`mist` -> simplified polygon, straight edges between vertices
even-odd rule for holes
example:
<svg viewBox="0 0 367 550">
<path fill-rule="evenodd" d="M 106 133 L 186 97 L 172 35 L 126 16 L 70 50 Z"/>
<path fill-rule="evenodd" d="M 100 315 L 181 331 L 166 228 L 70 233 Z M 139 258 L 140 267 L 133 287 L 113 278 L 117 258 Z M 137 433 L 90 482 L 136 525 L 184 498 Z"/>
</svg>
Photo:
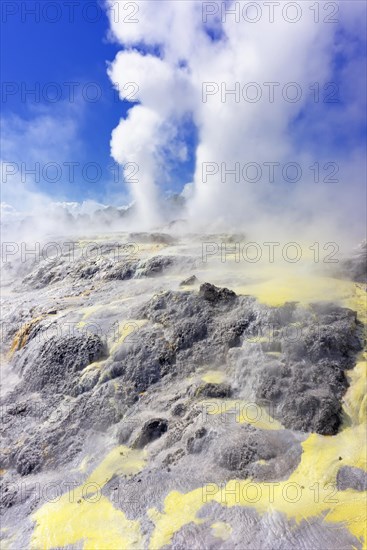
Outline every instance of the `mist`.
<svg viewBox="0 0 367 550">
<path fill-rule="evenodd" d="M 351 76 L 363 74 L 363 59 L 358 57 L 352 47 L 344 51 L 345 36 L 363 41 L 365 34 L 362 24 L 365 7 L 361 2 L 339 3 L 337 20 L 321 15 L 317 24 L 308 3 L 298 12 L 290 7 L 288 11 L 269 13 L 265 7 L 255 10 L 251 3 L 191 2 L 138 2 L 137 22 L 129 24 L 123 17 L 116 18 L 116 2 L 110 1 L 111 35 L 123 46 L 108 70 L 111 80 L 118 89 L 121 99 L 131 101 L 132 106 L 126 119 L 122 119 L 112 133 L 110 154 L 121 164 L 134 162 L 139 166 L 139 181 L 129 186 L 137 207 L 137 215 L 143 225 L 163 222 L 160 212 L 161 196 L 160 183 L 166 171 L 165 159 L 180 139 L 179 129 L 186 116 L 192 117 L 198 134 L 193 179 L 185 184 L 184 195 L 188 198 L 185 216 L 192 230 L 244 230 L 256 237 L 266 237 L 270 235 L 351 240 L 363 238 L 364 214 L 361 198 L 364 192 L 365 165 L 363 152 L 358 145 L 333 143 L 335 132 L 348 125 L 351 132 L 362 127 L 365 119 L 365 101 L 359 89 L 351 86 Z M 343 50 L 343 66 L 337 68 L 335 58 Z M 322 96 L 315 96 L 315 82 L 320 88 Z M 119 2 L 120 14 L 124 13 L 124 2 Z"/>
<path fill-rule="evenodd" d="M 365 238 L 365 155 L 360 138 L 366 125 L 364 88 L 365 3 L 360 2 L 318 3 L 318 10 L 310 3 L 281 6 L 238 2 L 134 2 L 136 14 L 130 14 L 129 2 L 108 0 L 104 5 L 109 21 L 108 39 L 121 47 L 114 60 L 106 60 L 106 70 L 112 86 L 124 104 L 129 103 L 127 114 L 121 118 L 111 130 L 110 151 L 112 161 L 121 168 L 124 177 L 118 188 L 107 178 L 101 179 L 99 200 L 90 195 L 85 181 L 85 199 L 78 202 L 59 192 L 56 185 L 40 186 L 31 174 L 24 180 L 11 165 L 24 161 L 31 166 L 40 161 L 61 164 L 83 146 L 77 131 L 82 115 L 80 101 L 72 106 L 61 102 L 57 108 L 38 107 L 31 123 L 19 117 L 3 118 L 2 159 L 2 226 L 7 238 L 45 237 L 68 234 L 92 235 L 97 232 L 166 230 L 177 219 L 185 221 L 174 229 L 182 233 L 244 232 L 249 240 L 284 240 L 336 242 L 349 248 Z M 192 166 L 190 179 L 181 167 L 190 162 Z"/>
</svg>

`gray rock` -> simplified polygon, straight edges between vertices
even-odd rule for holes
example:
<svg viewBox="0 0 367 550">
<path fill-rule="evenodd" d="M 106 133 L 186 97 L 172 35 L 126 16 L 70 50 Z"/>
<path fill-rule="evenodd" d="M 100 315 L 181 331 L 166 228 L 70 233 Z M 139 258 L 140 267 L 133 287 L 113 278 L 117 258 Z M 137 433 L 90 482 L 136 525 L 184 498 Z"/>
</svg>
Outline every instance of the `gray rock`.
<svg viewBox="0 0 367 550">
<path fill-rule="evenodd" d="M 343 466 L 338 470 L 337 477 L 337 489 L 341 491 L 350 489 L 358 491 L 367 491 L 367 472 L 361 469 L 355 467 L 349 466 Z"/>
<path fill-rule="evenodd" d="M 256 430 L 249 426 L 243 426 L 239 432 L 236 440 L 223 442 L 221 443 L 216 451 L 216 460 L 217 464 L 226 469 L 233 471 L 242 472 L 243 476 L 247 469 L 247 465 L 260 459 L 271 458 L 274 456 L 268 448 L 267 453 L 262 449 L 260 447 L 260 440 L 256 431 Z"/>
<path fill-rule="evenodd" d="M 103 270 L 102 278 L 107 281 L 115 280 L 119 280 L 123 281 L 131 279 L 134 277 L 139 263 L 137 260 L 122 260 L 124 261 L 113 262 Z"/>
<path fill-rule="evenodd" d="M 180 286 L 192 286 L 199 283 L 199 281 L 195 275 L 193 275 L 184 280 L 180 283 Z"/>
<path fill-rule="evenodd" d="M 197 397 L 220 398 L 229 398 L 232 394 L 232 390 L 230 385 L 225 383 L 203 383 L 197 387 L 194 391 L 194 395 Z"/>
<path fill-rule="evenodd" d="M 174 257 L 166 256 L 155 256 L 147 260 L 142 260 L 138 265 L 135 276 L 138 278 L 145 277 L 152 277 L 160 275 L 166 269 L 173 266 L 175 261 Z"/>
<path fill-rule="evenodd" d="M 363 241 L 353 252 L 350 257 L 342 261 L 339 267 L 339 276 L 348 278 L 356 282 L 367 283 L 367 241 Z"/>
<path fill-rule="evenodd" d="M 219 302 L 227 302 L 225 303 L 232 302 L 236 297 L 237 299 L 236 293 L 226 288 L 219 288 L 209 283 L 205 283 L 200 286 L 199 294 L 203 299 L 215 304 Z"/>
<path fill-rule="evenodd" d="M 310 307 L 314 317 L 303 321 L 302 338 L 288 339 L 280 336 L 279 342 L 284 358 L 283 362 L 276 361 L 260 370 L 255 386 L 258 403 L 267 406 L 271 405 L 276 417 L 280 419 L 285 427 L 302 431 L 312 431 L 325 435 L 332 435 L 338 432 L 342 419 L 341 400 L 348 386 L 345 370 L 351 368 L 354 364 L 357 353 L 362 349 L 359 327 L 354 311 L 329 304 L 314 304 Z"/>
<path fill-rule="evenodd" d="M 42 391 L 54 393 L 74 394 L 74 388 L 80 376 L 80 372 L 88 365 L 105 357 L 107 352 L 105 343 L 97 335 L 70 336 L 59 337 L 54 336 L 42 344 L 35 356 L 26 360 L 23 369 L 23 382 L 28 391 Z"/>
<path fill-rule="evenodd" d="M 181 417 L 184 416 L 187 410 L 187 408 L 185 404 L 183 403 L 177 403 L 172 409 L 172 415 Z"/>
<path fill-rule="evenodd" d="M 36 473 L 40 471 L 42 466 L 43 461 L 43 457 L 40 449 L 35 448 L 32 446 L 24 446 L 16 456 L 16 469 L 18 473 L 23 476 L 33 473 Z"/>
<path fill-rule="evenodd" d="M 195 432 L 194 436 L 189 437 L 187 441 L 187 451 L 192 454 L 200 453 L 203 449 L 204 445 L 204 439 L 207 435 L 207 431 L 205 427 L 202 427 Z"/>
<path fill-rule="evenodd" d="M 151 243 L 164 244 L 171 245 L 175 243 L 175 239 L 170 235 L 166 233 L 147 233 L 142 232 L 138 233 L 133 233 L 129 234 L 129 239 L 135 242 L 144 243 Z"/>
</svg>

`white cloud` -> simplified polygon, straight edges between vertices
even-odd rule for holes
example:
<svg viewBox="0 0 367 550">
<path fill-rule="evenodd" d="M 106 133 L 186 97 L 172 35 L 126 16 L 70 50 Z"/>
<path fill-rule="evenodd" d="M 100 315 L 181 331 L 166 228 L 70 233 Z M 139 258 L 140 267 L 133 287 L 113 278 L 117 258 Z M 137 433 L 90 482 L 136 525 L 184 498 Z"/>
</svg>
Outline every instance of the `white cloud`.
<svg viewBox="0 0 367 550">
<path fill-rule="evenodd" d="M 42 179 L 42 172 L 49 169 L 50 179 L 54 179 L 53 165 L 62 166 L 62 161 L 73 161 L 80 144 L 77 135 L 77 120 L 74 113 L 70 113 L 62 109 L 53 113 L 46 109 L 42 108 L 32 112 L 28 120 L 12 114 L 1 118 L 1 166 L 2 200 L 9 203 L 20 211 L 32 211 L 36 208 L 42 210 L 50 200 L 54 190 L 50 183 L 50 189 L 40 190 L 40 183 Z"/>
<path fill-rule="evenodd" d="M 316 23 L 308 5 L 303 4 L 303 17 L 293 25 L 280 16 L 272 24 L 266 15 L 257 23 L 236 22 L 233 16 L 228 16 L 221 26 L 222 40 L 212 40 L 203 22 L 201 2 L 169 2 L 163 1 L 137 2 L 136 23 L 128 23 L 124 17 L 126 2 L 119 1 L 119 21 L 116 20 L 116 1 L 108 0 L 115 11 L 110 11 L 111 32 L 124 48 L 109 67 L 110 79 L 121 87 L 132 81 L 139 87 L 136 98 L 141 104 L 132 108 L 126 121 L 122 120 L 112 134 L 111 153 L 118 162 L 137 162 L 144 176 L 132 190 L 135 198 L 145 212 L 159 209 L 158 202 L 161 164 L 160 153 L 170 147 L 174 130 L 186 112 L 190 113 L 198 129 L 199 143 L 196 152 L 196 167 L 189 208 L 192 224 L 206 228 L 208 224 L 252 228 L 266 227 L 267 231 L 284 229 L 305 230 L 304 223 L 297 227 L 294 219 L 307 220 L 308 229 L 326 213 L 331 233 L 336 230 L 348 188 L 358 195 L 358 174 L 337 188 L 314 186 L 310 174 L 305 175 L 310 165 L 317 161 L 323 166 L 328 160 L 339 161 L 346 174 L 351 174 L 350 159 L 329 159 L 322 153 L 315 158 L 296 139 L 290 127 L 297 117 L 313 109 L 321 113 L 319 124 L 323 134 L 330 133 L 330 120 L 322 120 L 324 110 L 312 103 L 310 85 L 318 81 L 321 87 L 332 78 L 334 58 L 340 43 L 340 33 L 349 34 L 351 42 L 361 28 L 360 21 L 365 9 L 358 2 L 340 3 L 339 24 L 322 22 L 325 15 L 324 4 L 320 2 L 320 22 Z M 222 183 L 220 170 L 206 185 L 202 180 L 202 162 L 226 163 L 228 169 L 238 162 L 278 162 L 282 165 L 290 161 L 300 163 L 304 172 L 301 184 L 277 186 Z M 229 94 L 224 103 L 219 92 L 202 101 L 202 87 L 205 82 L 213 83 L 220 88 L 222 82 L 231 90 L 237 82 L 243 85 L 254 81 L 262 92 L 261 100 L 253 103 L 240 97 L 238 104 Z M 340 109 L 342 119 L 361 116 L 361 100 L 352 93 L 347 106 Z M 294 82 L 302 93 L 298 102 L 292 102 L 281 94 L 285 84 Z M 146 48 L 159 47 L 161 59 L 142 52 L 142 43 Z M 275 101 L 270 103 L 268 82 L 280 83 L 274 89 Z M 348 64 L 347 74 L 357 74 L 362 65 Z M 291 96 L 296 90 L 290 86 L 284 90 Z M 350 214 L 351 203 L 347 200 L 348 207 L 343 218 Z M 355 159 L 363 166 L 363 158 L 354 154 Z M 212 26 L 218 27 L 218 19 L 212 19 Z M 357 195 L 354 207 L 360 200 Z"/>
<path fill-rule="evenodd" d="M 3 235 L 8 239 L 30 239 L 41 238 L 48 234 L 67 234 L 80 230 L 87 232 L 96 230 L 96 223 L 87 224 L 88 217 L 98 210 L 105 208 L 105 205 L 92 200 L 85 200 L 81 202 L 62 200 L 57 200 L 57 197 L 67 197 L 73 180 L 78 184 L 77 177 L 70 177 L 70 171 L 65 163 L 77 162 L 82 146 L 78 133 L 80 120 L 75 106 L 63 104 L 51 110 L 44 107 L 40 107 L 31 111 L 28 118 L 11 115 L 4 116 L 1 120 L 1 151 L 2 157 L 0 161 L 1 187 L 1 219 Z M 44 174 L 50 162 L 52 167 L 48 173 L 50 180 L 54 177 L 52 166 L 57 165 L 62 171 L 62 176 L 56 186 L 51 183 L 46 187 Z M 74 225 L 71 216 L 79 222 Z"/>
</svg>

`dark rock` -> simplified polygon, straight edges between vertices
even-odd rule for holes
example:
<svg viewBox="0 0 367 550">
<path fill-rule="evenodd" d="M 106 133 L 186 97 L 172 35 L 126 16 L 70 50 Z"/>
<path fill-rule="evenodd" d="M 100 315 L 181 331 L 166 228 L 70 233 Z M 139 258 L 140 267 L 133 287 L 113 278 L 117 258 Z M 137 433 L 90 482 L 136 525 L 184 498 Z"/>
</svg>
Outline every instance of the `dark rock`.
<svg viewBox="0 0 367 550">
<path fill-rule="evenodd" d="M 110 367 L 106 364 L 106 371 L 102 378 L 104 381 L 112 376 L 119 375 L 124 385 L 132 388 L 132 390 L 138 393 L 144 392 L 153 384 L 158 383 L 164 376 L 175 373 L 176 350 L 174 345 L 165 339 L 163 330 L 159 328 L 147 327 L 140 328 L 138 339 L 130 344 L 126 344 L 120 347 L 111 359 L 114 361 L 115 365 Z"/>
<path fill-rule="evenodd" d="M 76 417 L 76 421 L 86 429 L 92 428 L 98 431 L 104 431 L 114 424 L 119 423 L 129 409 L 138 399 L 137 393 L 128 387 L 123 386 L 117 390 L 115 382 L 110 381 L 103 384 L 97 384 L 93 391 L 82 395 L 84 401 L 83 405 L 78 411 L 78 416 L 83 415 L 79 421 Z"/>
<path fill-rule="evenodd" d="M 170 245 L 175 243 L 175 239 L 171 235 L 164 233 L 146 233 L 140 232 L 142 233 L 132 233 L 129 235 L 129 239 L 135 242 L 142 243 L 150 243 L 165 244 Z"/>
<path fill-rule="evenodd" d="M 27 403 L 25 402 L 22 402 L 18 403 L 13 406 L 7 408 L 6 412 L 11 415 L 16 416 L 20 415 L 21 416 L 26 416 L 29 412 L 29 407 Z"/>
<path fill-rule="evenodd" d="M 194 393 L 196 397 L 221 398 L 226 398 L 232 396 L 232 390 L 229 384 L 223 383 L 203 383 L 196 389 Z"/>
<path fill-rule="evenodd" d="M 312 431 L 324 435 L 334 435 L 337 433 L 342 421 L 342 408 L 338 399 L 334 396 L 330 394 L 323 394 L 315 395 L 315 393 L 310 392 L 303 394 L 295 394 L 292 392 L 284 401 L 282 408 L 282 420 L 285 427 L 303 431 Z"/>
<path fill-rule="evenodd" d="M 235 321 L 225 324 L 220 324 L 214 327 L 213 334 L 213 340 L 221 344 L 227 349 L 234 347 L 240 346 L 242 341 L 242 336 L 245 332 L 255 320 L 254 316 L 251 314 L 246 318 L 241 320 Z"/>
<path fill-rule="evenodd" d="M 0 502 L 2 511 L 3 511 L 12 507 L 20 501 L 18 487 L 13 484 L 7 485 L 3 484 L 0 491 Z M 25 499 L 27 495 L 25 491 Z"/>
<path fill-rule="evenodd" d="M 83 264 L 79 266 L 73 274 L 73 276 L 77 279 L 91 279 L 99 272 L 100 268 L 96 263 L 92 263 L 92 264 L 83 265 Z"/>
<path fill-rule="evenodd" d="M 179 461 L 185 454 L 185 453 L 184 449 L 180 448 L 175 451 L 171 453 L 168 453 L 162 462 L 164 466 L 176 465 Z"/>
<path fill-rule="evenodd" d="M 88 365 L 105 357 L 107 352 L 105 343 L 96 335 L 82 335 L 84 336 L 63 337 L 59 338 L 55 336 L 44 342 L 33 359 L 31 364 L 24 369 L 23 376 L 24 383 L 29 390 L 34 391 L 38 391 L 42 390 L 50 392 L 58 392 L 66 394 L 72 394 L 76 382 L 79 378 L 79 373 Z"/>
<path fill-rule="evenodd" d="M 133 448 L 142 448 L 153 441 L 159 438 L 166 432 L 168 428 L 168 424 L 167 420 L 160 418 L 155 418 L 157 419 L 152 419 L 145 423 L 136 439 L 133 444 Z"/>
<path fill-rule="evenodd" d="M 42 466 L 43 458 L 42 454 L 39 449 L 38 449 L 33 446 L 27 446 L 21 450 L 18 454 L 16 458 L 16 469 L 19 474 L 23 476 L 40 471 Z"/>
<path fill-rule="evenodd" d="M 226 288 L 220 288 L 213 285 L 209 283 L 205 283 L 200 286 L 199 293 L 200 297 L 214 304 L 221 302 L 232 302 L 237 296 L 234 292 Z"/>
<path fill-rule="evenodd" d="M 236 447 L 230 446 L 222 450 L 221 454 L 217 461 L 218 465 L 231 471 L 242 471 L 252 462 L 257 461 L 257 452 L 255 444 L 249 445 L 247 442 L 240 447 L 234 446 Z"/>
<path fill-rule="evenodd" d="M 288 338 L 279 331 L 278 340 L 284 361 L 274 361 L 260 370 L 255 385 L 258 403 L 267 406 L 271 405 L 274 416 L 280 420 L 284 426 L 295 430 L 316 432 L 325 435 L 332 435 L 338 432 L 342 419 L 341 400 L 348 386 L 348 381 L 344 371 L 354 366 L 357 354 L 362 348 L 359 326 L 355 312 L 349 309 L 326 303 L 311 304 L 310 310 L 312 316 L 303 320 L 298 337 Z"/>
<path fill-rule="evenodd" d="M 194 343 L 204 339 L 207 335 L 207 327 L 205 322 L 199 323 L 194 319 L 192 320 L 183 321 L 179 325 L 175 326 L 173 330 L 173 337 L 172 337 L 175 349 L 180 350 L 191 348 Z"/>
<path fill-rule="evenodd" d="M 188 278 L 184 280 L 180 283 L 180 286 L 192 286 L 198 283 L 199 281 L 195 275 L 193 275 Z"/>
<path fill-rule="evenodd" d="M 139 263 L 135 276 L 138 278 L 145 277 L 153 277 L 159 275 L 168 268 L 173 266 L 174 262 L 174 258 L 169 256 L 155 256 L 147 260 L 144 260 Z"/>
<path fill-rule="evenodd" d="M 112 263 L 106 267 L 102 276 L 103 279 L 108 281 L 111 280 L 127 280 L 132 279 L 135 275 L 138 264 L 138 261 L 128 260 L 124 260 L 116 263 Z"/>
<path fill-rule="evenodd" d="M 261 459 L 266 460 L 274 458 L 275 454 L 271 446 L 262 435 L 260 430 L 255 429 L 251 426 L 245 425 L 240 427 L 235 437 L 230 441 L 220 441 L 215 451 L 215 459 L 217 464 L 225 469 L 244 473 L 248 471 L 247 468 L 250 464 Z"/>
<path fill-rule="evenodd" d="M 187 441 L 187 449 L 188 453 L 192 454 L 199 453 L 202 451 L 204 443 L 203 439 L 205 438 L 207 434 L 207 430 L 203 427 L 202 427 L 195 432 L 194 436 L 189 437 Z"/>
<path fill-rule="evenodd" d="M 177 403 L 172 409 L 172 415 L 181 417 L 184 416 L 187 410 L 187 408 L 185 404 L 183 403 Z"/>
</svg>

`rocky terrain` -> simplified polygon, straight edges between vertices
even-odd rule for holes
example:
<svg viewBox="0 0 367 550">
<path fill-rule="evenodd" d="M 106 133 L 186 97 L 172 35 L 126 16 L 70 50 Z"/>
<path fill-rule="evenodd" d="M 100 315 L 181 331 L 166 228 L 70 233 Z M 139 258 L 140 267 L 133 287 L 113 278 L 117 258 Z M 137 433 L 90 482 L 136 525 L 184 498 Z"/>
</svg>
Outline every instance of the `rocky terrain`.
<svg viewBox="0 0 367 550">
<path fill-rule="evenodd" d="M 366 543 L 365 492 L 367 488 L 365 367 L 363 361 L 366 245 L 327 273 L 313 264 L 306 273 L 287 263 L 281 275 L 267 274 L 259 284 L 257 267 L 218 257 L 203 261 L 203 242 L 232 243 L 244 236 L 192 236 L 186 238 L 159 232 L 99 236 L 94 239 L 41 243 L 37 254 L 12 253 L 4 260 L 1 392 L 2 438 L 0 461 L 3 548 L 133 548 L 212 549 L 219 548 L 284 549 L 364 548 Z M 293 269 L 291 282 L 285 279 Z"/>
</svg>

